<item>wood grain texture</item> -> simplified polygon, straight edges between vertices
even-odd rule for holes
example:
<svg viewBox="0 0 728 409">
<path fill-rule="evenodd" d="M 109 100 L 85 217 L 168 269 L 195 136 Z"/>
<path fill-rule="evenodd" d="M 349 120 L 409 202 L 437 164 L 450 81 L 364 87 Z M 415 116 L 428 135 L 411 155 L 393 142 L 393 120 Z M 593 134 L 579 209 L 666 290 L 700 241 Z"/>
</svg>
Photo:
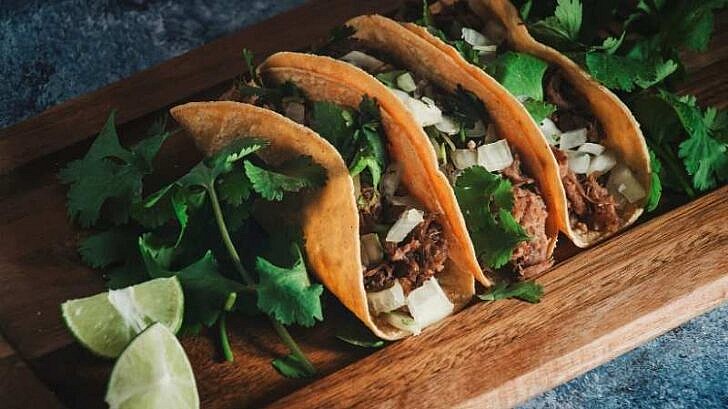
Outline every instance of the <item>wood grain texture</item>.
<svg viewBox="0 0 728 409">
<path fill-rule="evenodd" d="M 728 243 L 728 186 L 716 192 L 631 230 L 587 252 L 582 253 L 563 263 L 540 278 L 547 295 L 540 304 L 532 306 L 513 301 L 477 305 L 441 324 L 437 331 L 429 331 L 391 346 L 276 402 L 271 408 L 284 408 L 314 406 L 332 408 L 371 407 L 461 407 L 465 408 L 510 407 L 607 361 L 728 299 L 728 266 L 725 261 Z M 371 373 L 386 373 L 387 383 L 376 377 Z"/>
<path fill-rule="evenodd" d="M 338 326 L 351 320 L 336 302 L 326 302 L 326 322 L 310 330 L 292 330 L 324 378 L 317 380 L 288 380 L 276 374 L 269 360 L 285 352 L 264 320 L 241 318 L 228 323 L 236 359 L 233 364 L 221 362 L 215 334 L 182 339 L 183 344 L 192 361 L 205 409 L 273 406 L 357 406 L 481 406 L 491 402 L 506 406 L 562 382 L 696 315 L 728 296 L 725 262 L 718 256 L 726 254 L 726 188 L 623 234 L 602 246 L 583 254 L 563 240 L 556 253 L 557 260 L 565 261 L 542 278 L 549 295 L 537 307 L 515 302 L 476 305 L 449 319 L 438 329 L 375 352 L 349 346 L 334 339 Z M 398 2 L 344 0 L 336 2 L 321 0 L 221 40 L 221 45 L 207 46 L 89 95 L 68 102 L 22 124 L 0 131 L 0 171 L 15 168 L 0 178 L 0 306 L 0 331 L 6 336 L 7 344 L 0 343 L 0 368 L 15 368 L 15 363 L 24 361 L 67 407 L 102 408 L 104 389 L 113 362 L 95 357 L 73 342 L 62 322 L 58 304 L 69 298 L 86 296 L 104 289 L 100 274 L 83 266 L 75 248 L 83 233 L 69 223 L 65 211 L 65 189 L 55 177 L 61 165 L 84 154 L 89 144 L 88 137 L 99 130 L 110 106 L 119 108 L 122 142 L 130 143 L 162 109 L 180 99 L 200 99 L 214 97 L 242 68 L 238 55 L 242 46 L 256 50 L 261 57 L 279 49 L 302 48 L 350 16 L 377 8 L 395 8 Z M 725 13 L 709 55 L 689 55 L 690 80 L 682 90 L 698 93 L 700 102 L 727 106 L 728 43 L 725 39 Z M 181 136 L 166 141 L 157 166 L 160 181 L 180 175 L 200 158 L 191 143 Z M 0 383 L 0 403 L 7 389 L 33 390 Z M 1 366 L 7 357 L 14 359 L 11 366 Z"/>
<path fill-rule="evenodd" d="M 229 80 L 244 71 L 244 63 L 241 57 L 241 50 L 246 47 L 262 57 L 277 51 L 304 49 L 315 41 L 326 37 L 331 28 L 358 14 L 392 11 L 401 2 L 389 0 L 316 0 L 193 50 L 185 54 L 145 70 L 125 79 L 53 107 L 30 119 L 0 130 L 0 174 L 6 173 L 16 167 L 92 136 L 101 128 L 109 112 L 113 109 L 118 110 L 118 121 L 122 123 L 135 119 Z"/>
<path fill-rule="evenodd" d="M 34 375 L 32 371 L 0 335 L 0 407 L 7 409 L 50 408 L 56 408 L 60 409 L 64 407 L 50 390 Z"/>
</svg>

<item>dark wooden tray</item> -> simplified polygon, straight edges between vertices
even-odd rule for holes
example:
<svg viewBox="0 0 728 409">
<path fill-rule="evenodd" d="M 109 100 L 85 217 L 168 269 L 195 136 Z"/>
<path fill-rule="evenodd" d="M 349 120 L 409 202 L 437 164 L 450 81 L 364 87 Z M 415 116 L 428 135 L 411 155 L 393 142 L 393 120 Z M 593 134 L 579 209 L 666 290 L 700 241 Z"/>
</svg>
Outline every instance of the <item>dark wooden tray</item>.
<svg viewBox="0 0 728 409">
<path fill-rule="evenodd" d="M 284 352 L 266 322 L 248 319 L 229 322 L 236 362 L 222 363 L 215 336 L 182 339 L 193 364 L 204 408 L 275 407 L 491 407 L 508 407 L 568 380 L 664 332 L 728 299 L 728 271 L 725 260 L 728 248 L 728 188 L 724 187 L 643 223 L 597 247 L 581 252 L 565 243 L 559 248 L 557 266 L 539 278 L 548 295 L 538 306 L 512 301 L 473 305 L 423 334 L 374 351 L 352 347 L 335 339 L 336 326 L 350 318 L 334 301 L 326 303 L 327 321 L 311 330 L 292 330 L 322 375 L 318 379 L 298 380 L 283 379 L 270 366 L 271 357 Z M 351 16 L 371 12 L 390 13 L 400 2 L 344 0 L 337 1 L 317 0 L 84 96 L 70 100 L 22 123 L 0 130 L 0 284 L 0 361 L 0 401 L 3 407 L 103 407 L 103 396 L 112 362 L 93 357 L 74 342 L 62 323 L 58 305 L 66 299 L 90 295 L 104 289 L 100 274 L 83 266 L 75 250 L 79 232 L 70 224 L 65 212 L 65 189 L 54 176 L 63 164 L 83 154 L 111 108 L 117 109 L 122 137 L 127 142 L 168 106 L 184 101 L 214 98 L 243 68 L 240 51 L 247 47 L 262 57 L 279 50 L 304 49 Z M 697 94 L 701 102 L 724 107 L 728 104 L 728 37 L 725 14 L 719 16 L 711 53 L 687 56 L 691 80 L 681 90 Z M 163 177 L 177 174 L 198 159 L 198 154 L 185 138 L 173 138 L 163 147 L 162 158 L 174 158 L 175 167 L 160 164 Z"/>
</svg>

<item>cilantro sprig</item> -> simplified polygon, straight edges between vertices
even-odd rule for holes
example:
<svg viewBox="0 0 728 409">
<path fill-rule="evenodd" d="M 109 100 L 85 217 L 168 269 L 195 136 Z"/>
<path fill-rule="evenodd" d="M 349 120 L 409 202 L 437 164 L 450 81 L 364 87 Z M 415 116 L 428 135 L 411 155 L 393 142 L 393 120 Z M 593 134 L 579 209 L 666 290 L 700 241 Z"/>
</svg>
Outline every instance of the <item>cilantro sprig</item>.
<svg viewBox="0 0 728 409">
<path fill-rule="evenodd" d="M 512 283 L 499 282 L 485 293 L 476 295 L 481 301 L 494 301 L 513 298 L 532 303 L 539 303 L 543 295 L 543 286 L 533 281 L 525 281 Z"/>
<path fill-rule="evenodd" d="M 491 173 L 481 166 L 473 166 L 464 170 L 456 181 L 455 192 L 477 255 L 486 266 L 493 269 L 500 268 L 509 262 L 517 244 L 530 238 L 512 215 L 513 201 L 512 185 L 508 180 L 496 174 Z"/>
<path fill-rule="evenodd" d="M 226 315 L 238 312 L 268 314 L 275 331 L 290 351 L 290 356 L 272 361 L 273 366 L 286 376 L 311 376 L 316 370 L 287 331 L 285 325 L 311 326 L 323 319 L 320 298 L 324 287 L 310 281 L 297 239 L 286 236 L 283 226 L 280 231 L 264 231 L 253 215 L 255 203 L 281 200 L 302 190 L 321 186 L 326 180 L 325 171 L 309 157 L 300 156 L 274 166 L 259 161 L 253 154 L 267 148 L 267 142 L 257 139 L 244 137 L 196 165 L 185 175 L 144 198 L 143 177 L 152 173 L 152 162 L 167 135 L 163 126 L 156 125 L 151 135 L 129 149 L 122 147 L 116 134 L 113 113 L 88 153 L 83 159 L 71 163 L 61 171 L 61 180 L 69 185 L 68 213 L 84 226 L 101 230 L 82 241 L 79 248 L 83 261 L 92 267 L 105 269 L 110 287 L 116 288 L 160 277 L 178 276 L 185 293 L 185 330 L 194 332 L 201 326 L 218 325 L 223 354 L 228 361 L 233 359 L 227 335 Z M 285 252 L 274 248 L 268 251 L 248 245 L 241 256 L 238 244 L 254 242 L 250 234 L 271 236 L 270 243 L 285 243 Z M 275 265 L 267 254 L 284 254 Z"/>
</svg>

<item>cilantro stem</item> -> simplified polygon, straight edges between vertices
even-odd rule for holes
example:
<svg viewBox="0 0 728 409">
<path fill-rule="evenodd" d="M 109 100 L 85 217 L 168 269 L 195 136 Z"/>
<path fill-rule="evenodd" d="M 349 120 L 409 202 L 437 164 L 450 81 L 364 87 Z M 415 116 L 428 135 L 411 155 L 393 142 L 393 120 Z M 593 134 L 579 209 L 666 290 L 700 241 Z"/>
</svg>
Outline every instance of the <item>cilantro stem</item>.
<svg viewBox="0 0 728 409">
<path fill-rule="evenodd" d="M 213 182 L 207 188 L 211 201 L 212 207 L 216 222 L 227 250 L 236 268 L 240 274 L 243 280 L 248 287 L 253 287 L 255 283 L 250 275 L 241 263 L 240 257 L 232 241 L 225 222 Z M 291 352 L 302 364 L 308 372 L 312 374 L 316 372 L 315 368 L 302 351 L 285 327 L 273 317 L 269 317 L 274 329 L 281 339 Z M 227 334 L 223 338 L 223 352 L 225 352 L 225 344 L 227 340 Z M 221 327 L 225 328 L 224 315 L 221 318 Z"/>
<path fill-rule="evenodd" d="M 233 243 L 225 223 L 219 201 L 214 187 L 214 183 L 211 183 L 207 189 L 211 199 L 211 202 L 215 218 L 221 235 L 226 248 L 236 268 L 247 286 L 251 286 L 255 284 L 251 276 L 243 266 L 239 255 Z"/>
<path fill-rule="evenodd" d="M 219 331 L 222 349 L 222 351 L 226 361 L 233 362 L 234 358 L 232 350 L 229 341 L 227 333 L 226 324 L 226 320 L 227 314 L 222 312 L 219 319 Z"/>
<path fill-rule="evenodd" d="M 285 327 L 275 319 L 271 317 L 271 321 L 275 330 L 283 342 L 294 356 L 299 360 L 309 374 L 315 374 L 316 370 L 312 363 L 308 359 Z"/>
<path fill-rule="evenodd" d="M 654 143 L 650 146 L 659 158 L 663 165 L 668 167 L 671 174 L 674 175 L 681 187 L 689 197 L 695 197 L 696 194 L 685 174 L 684 169 L 678 161 L 674 153 L 663 145 L 658 143 Z"/>
</svg>

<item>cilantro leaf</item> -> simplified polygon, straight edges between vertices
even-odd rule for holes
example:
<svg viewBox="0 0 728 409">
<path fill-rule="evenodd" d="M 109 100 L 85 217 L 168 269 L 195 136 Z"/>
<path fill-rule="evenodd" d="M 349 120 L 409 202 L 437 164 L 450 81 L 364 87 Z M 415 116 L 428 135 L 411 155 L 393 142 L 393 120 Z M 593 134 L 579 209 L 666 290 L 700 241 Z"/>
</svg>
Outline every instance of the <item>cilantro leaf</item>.
<svg viewBox="0 0 728 409">
<path fill-rule="evenodd" d="M 298 246 L 294 245 L 293 250 L 296 259 L 290 268 L 276 266 L 262 257 L 258 257 L 256 261 L 256 270 L 259 274 L 259 283 L 256 289 L 258 296 L 257 307 L 286 326 L 294 323 L 308 327 L 313 326 L 317 320 L 323 320 L 320 298 L 324 288 L 319 284 L 311 284 Z"/>
<path fill-rule="evenodd" d="M 351 160 L 355 152 L 354 136 L 355 126 L 353 114 L 349 111 L 333 103 L 325 101 L 315 101 L 312 107 L 312 115 L 310 127 L 335 147 L 347 163 Z"/>
<path fill-rule="evenodd" d="M 528 99 L 523 102 L 524 106 L 527 110 L 536 123 L 540 123 L 542 121 L 546 118 L 551 116 L 558 109 L 555 105 L 542 101 L 537 101 L 532 99 Z"/>
<path fill-rule="evenodd" d="M 265 199 L 273 201 L 281 201 L 285 192 L 297 192 L 305 188 L 316 187 L 321 186 L 325 181 L 325 171 L 309 157 L 297 157 L 282 164 L 277 171 L 272 171 L 256 165 L 249 161 L 244 162 L 245 172 L 252 185 L 253 189 Z"/>
<path fill-rule="evenodd" d="M 366 348 L 379 348 L 385 345 L 385 341 L 377 337 L 354 316 L 350 315 L 343 321 L 343 325 L 336 331 L 336 338 L 342 341 L 355 346 Z"/>
<path fill-rule="evenodd" d="M 235 206 L 239 206 L 240 205 L 249 198 L 252 191 L 252 185 L 250 181 L 242 168 L 236 166 L 234 169 L 227 173 L 220 176 L 217 181 L 216 188 L 218 194 L 221 200 Z"/>
<path fill-rule="evenodd" d="M 284 357 L 275 359 L 271 362 L 272 366 L 282 375 L 288 378 L 303 378 L 313 376 L 315 373 L 310 372 L 298 357 L 293 354 L 290 354 Z"/>
<path fill-rule="evenodd" d="M 90 236 L 83 240 L 79 247 L 79 252 L 84 262 L 88 265 L 94 268 L 104 268 L 114 264 L 123 262 L 137 251 L 136 245 L 137 235 L 133 230 L 121 228 L 112 228 L 112 229 Z"/>
<path fill-rule="evenodd" d="M 531 27 L 532 30 L 544 36 L 550 37 L 561 40 L 577 41 L 581 29 L 582 19 L 582 6 L 580 0 L 558 0 L 554 15 L 539 21 Z"/>
<path fill-rule="evenodd" d="M 375 75 L 378 80 L 388 86 L 388 87 L 397 89 L 396 79 L 401 75 L 406 73 L 409 71 L 401 70 L 394 70 L 380 73 Z"/>
<path fill-rule="evenodd" d="M 59 177 L 62 182 L 70 185 L 68 193 L 68 214 L 84 227 L 89 227 L 97 223 L 101 215 L 102 208 L 106 203 L 114 204 L 107 220 L 115 224 L 122 224 L 128 220 L 132 205 L 141 198 L 143 176 L 151 173 L 152 160 L 169 134 L 161 133 L 145 140 L 130 150 L 125 149 L 119 142 L 114 123 L 116 114 L 112 112 L 103 128 L 84 158 L 71 162 L 59 172 Z"/>
<path fill-rule="evenodd" d="M 609 88 L 632 92 L 636 87 L 647 88 L 662 81 L 677 70 L 678 66 L 673 60 L 664 61 L 657 59 L 642 61 L 627 57 L 598 52 L 588 52 L 585 58 L 587 68 L 592 76 Z"/>
<path fill-rule="evenodd" d="M 645 208 L 648 213 L 656 209 L 659 203 L 662 193 L 662 186 L 660 176 L 662 169 L 661 163 L 652 150 L 649 150 L 651 170 L 651 178 L 650 191 L 646 203 Z"/>
<path fill-rule="evenodd" d="M 534 281 L 525 281 L 509 284 L 502 282 L 498 283 L 486 293 L 477 295 L 478 298 L 484 301 L 493 301 L 511 298 L 514 298 L 531 303 L 538 303 L 543 295 L 543 287 Z"/>
<path fill-rule="evenodd" d="M 474 166 L 464 170 L 455 182 L 455 193 L 464 216 L 477 255 L 488 267 L 499 268 L 508 263 L 517 244 L 530 238 L 513 217 L 511 212 L 513 205 L 512 185 L 508 180 L 489 172 L 481 166 Z"/>
<path fill-rule="evenodd" d="M 539 59 L 528 54 L 518 53 L 509 51 L 499 56 L 489 67 L 488 72 L 500 83 L 514 95 L 520 97 L 527 97 L 537 101 L 543 101 L 543 77 L 548 67 L 547 63 Z"/>
</svg>

